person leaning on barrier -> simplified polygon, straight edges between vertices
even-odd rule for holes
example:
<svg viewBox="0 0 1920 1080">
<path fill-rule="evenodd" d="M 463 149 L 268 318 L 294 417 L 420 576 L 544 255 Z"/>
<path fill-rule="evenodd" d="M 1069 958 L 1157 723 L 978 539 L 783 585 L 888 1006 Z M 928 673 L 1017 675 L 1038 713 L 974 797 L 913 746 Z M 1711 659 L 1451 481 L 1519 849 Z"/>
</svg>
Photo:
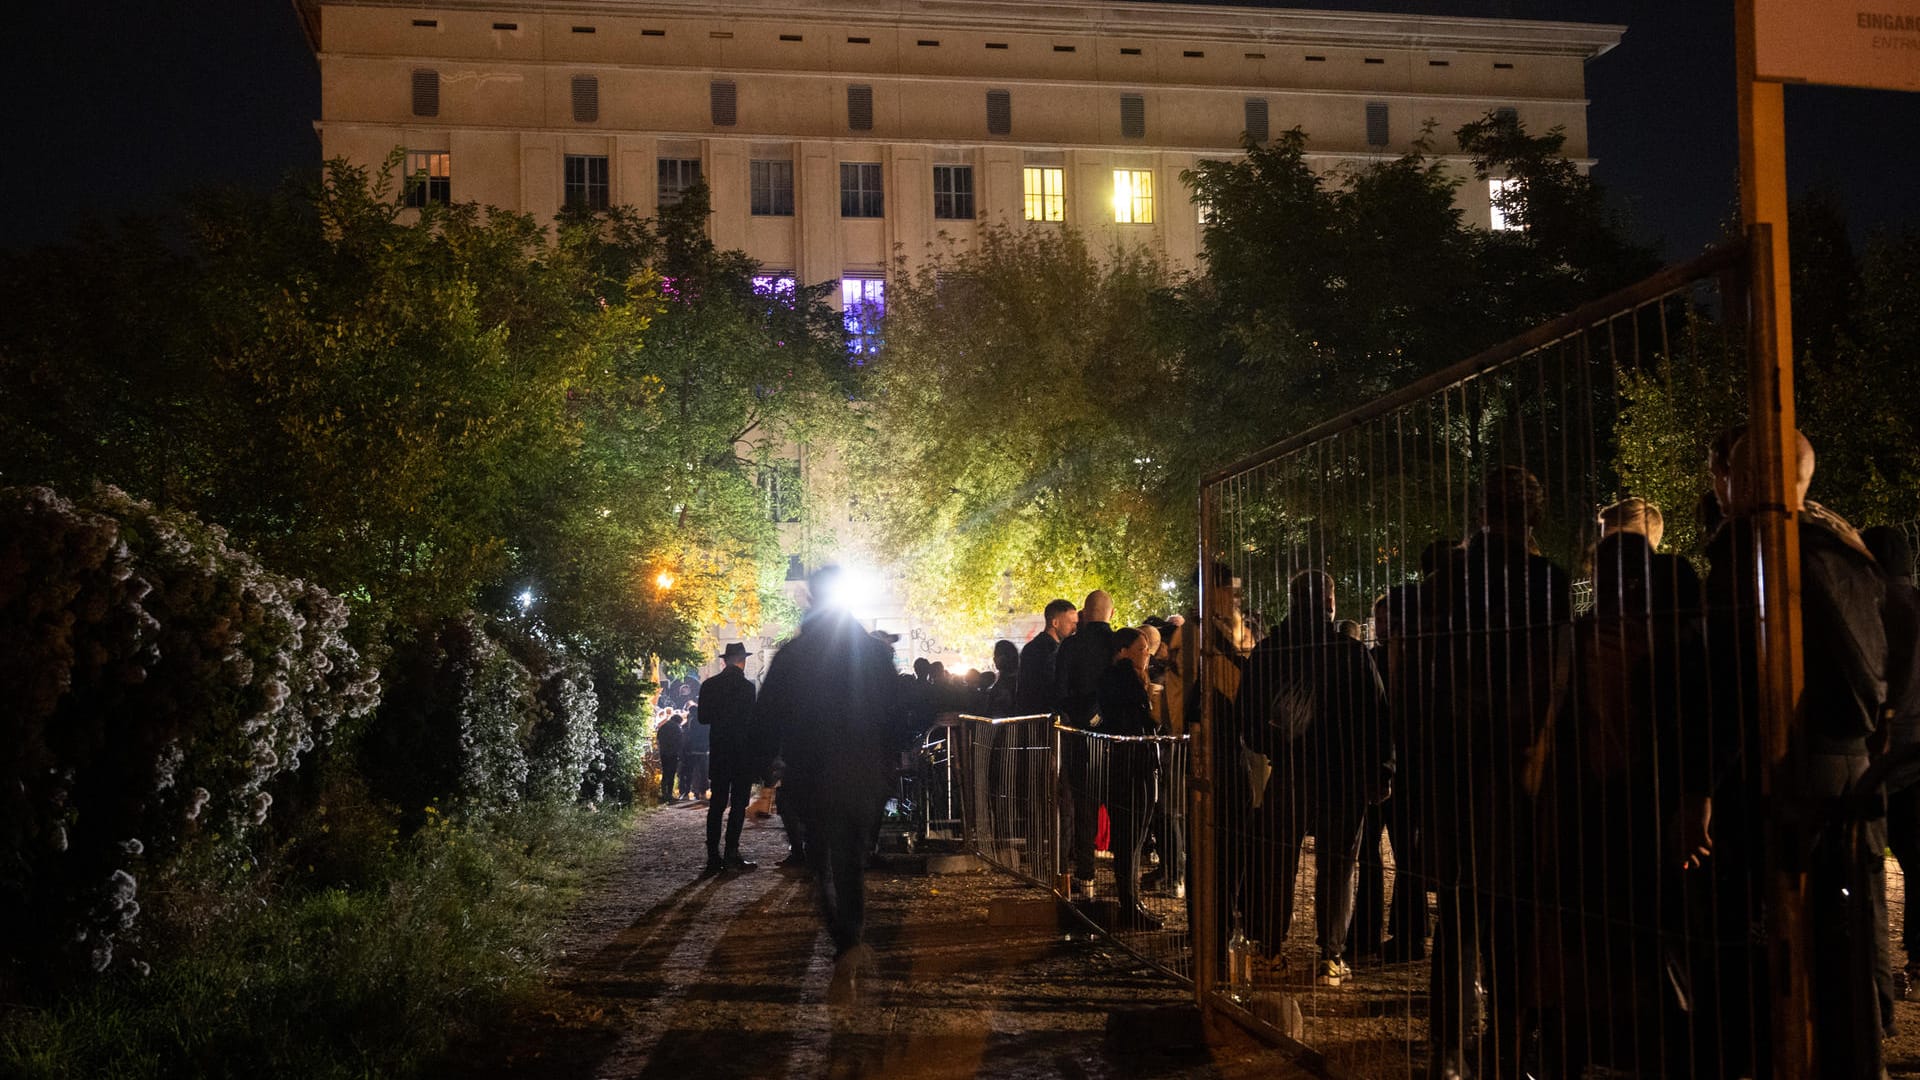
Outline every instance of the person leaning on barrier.
<svg viewBox="0 0 1920 1080">
<path fill-rule="evenodd" d="M 1140 631 L 1129 627 L 1113 632 L 1114 655 L 1099 679 L 1096 691 L 1100 736 L 1116 736 L 1116 741 L 1100 740 L 1102 744 L 1095 752 L 1105 754 L 1104 790 L 1093 794 L 1103 797 L 1109 813 L 1120 926 L 1131 929 L 1158 930 L 1164 924 L 1141 904 L 1139 884 L 1141 849 L 1149 819 L 1155 805 L 1158 762 L 1154 743 L 1117 740 L 1156 735 L 1147 671 L 1150 643 Z"/>
<path fill-rule="evenodd" d="M 1877 753 L 1899 753 L 1920 735 L 1920 589 L 1916 589 L 1912 575 L 1915 556 L 1903 530 L 1889 526 L 1876 526 L 1862 531 L 1862 538 L 1887 579 L 1886 627 L 1889 647 L 1887 721 L 1875 748 Z M 1920 784 L 1889 785 L 1887 817 L 1888 847 L 1901 868 L 1903 880 L 1920 882 Z M 1920 983 L 1920 917 L 1903 918 L 1902 950 L 1906 960 L 1895 976 L 1895 998 L 1906 999 Z"/>
<path fill-rule="evenodd" d="M 1430 639 L 1424 676 L 1433 688 L 1421 718 L 1426 818 L 1421 825 L 1435 873 L 1439 912 L 1433 950 L 1430 1028 L 1435 1076 L 1517 1075 L 1532 1029 L 1538 854 L 1537 816 L 1556 714 L 1564 709 L 1570 681 L 1570 583 L 1565 571 L 1537 552 L 1532 533 L 1543 517 L 1545 495 L 1537 478 L 1521 467 L 1497 467 L 1482 481 L 1481 527 L 1422 589 L 1420 603 Z M 1484 1031 L 1475 1036 L 1475 1003 L 1483 986 L 1486 999 Z"/>
<path fill-rule="evenodd" d="M 1240 690 L 1238 714 L 1240 741 L 1247 749 L 1265 757 L 1271 773 L 1260 796 L 1254 836 L 1271 848 L 1276 874 L 1272 881 L 1255 872 L 1244 877 L 1241 895 L 1254 936 L 1276 954 L 1290 931 L 1298 866 L 1306 835 L 1315 839 L 1316 982 L 1337 987 L 1352 975 L 1343 953 L 1353 914 L 1355 873 L 1365 807 L 1386 797 L 1391 785 L 1395 757 L 1387 729 L 1385 691 L 1368 649 L 1332 620 L 1336 600 L 1332 577 L 1320 570 L 1304 570 L 1288 580 L 1288 614 L 1249 656 Z"/>
<path fill-rule="evenodd" d="M 1801 700 L 1806 828 L 1801 849 L 1777 853 L 1795 862 L 1807 856 L 1810 998 L 1819 1076 L 1837 1078 L 1878 1077 L 1891 973 L 1886 969 L 1885 824 L 1882 793 L 1855 789 L 1871 763 L 1869 743 L 1886 721 L 1888 646 L 1884 614 L 1886 582 L 1857 532 L 1845 520 L 1806 497 L 1815 471 L 1814 449 L 1804 436 L 1795 435 L 1796 484 L 1785 493 L 1788 511 L 1797 512 L 1805 680 Z M 1714 699 L 1722 751 L 1761 716 L 1759 621 L 1762 571 L 1755 558 L 1761 494 L 1755 487 L 1755 448 L 1741 428 L 1717 438 L 1708 461 L 1726 521 L 1708 544 L 1708 628 Z M 1759 888 L 1769 818 L 1791 846 L 1795 822 L 1763 801 L 1759 762 L 1743 761 L 1706 798 L 1690 792 L 1680 826 L 1684 856 L 1719 865 L 1720 895 L 1733 895 L 1745 909 L 1725 911 L 1721 919 L 1760 923 Z M 1732 1074 L 1767 1070 L 1768 1033 L 1742 1027 L 1749 1017 L 1766 1017 L 1767 950 L 1757 949 L 1720 968 L 1713 1051 L 1722 1057 L 1719 1067 Z"/>
<path fill-rule="evenodd" d="M 1056 664 L 1057 711 L 1069 727 L 1091 730 L 1098 715 L 1098 686 L 1113 658 L 1113 630 L 1109 623 L 1113 607 L 1110 595 L 1097 589 L 1088 596 L 1074 634 L 1061 644 Z M 1090 761 L 1085 738 L 1063 736 L 1060 769 L 1069 796 L 1071 832 L 1070 847 L 1074 892 L 1082 899 L 1092 899 L 1094 887 L 1096 834 L 1098 825 L 1099 798 L 1089 774 Z"/>
</svg>

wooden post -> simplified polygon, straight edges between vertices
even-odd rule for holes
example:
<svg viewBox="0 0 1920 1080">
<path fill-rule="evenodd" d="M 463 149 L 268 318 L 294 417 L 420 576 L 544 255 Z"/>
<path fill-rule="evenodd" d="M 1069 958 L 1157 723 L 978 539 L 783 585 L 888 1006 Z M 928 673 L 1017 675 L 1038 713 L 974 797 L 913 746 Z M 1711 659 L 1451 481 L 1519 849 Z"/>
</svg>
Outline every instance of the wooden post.
<svg viewBox="0 0 1920 1080">
<path fill-rule="evenodd" d="M 1797 484 L 1798 456 L 1793 390 L 1793 360 L 1785 156 L 1784 86 L 1756 78 L 1755 0 L 1738 0 L 1736 22 L 1742 211 L 1750 246 L 1752 286 L 1749 292 L 1749 408 L 1746 461 L 1754 473 L 1746 480 L 1757 497 L 1752 516 L 1757 573 L 1757 670 L 1760 683 L 1758 738 L 1767 821 L 1766 879 L 1769 1003 L 1774 1076 L 1787 1080 L 1817 1076 L 1810 1002 L 1807 855 L 1811 847 L 1804 789 L 1805 762 L 1800 709 L 1804 675 L 1801 629 Z"/>
</svg>

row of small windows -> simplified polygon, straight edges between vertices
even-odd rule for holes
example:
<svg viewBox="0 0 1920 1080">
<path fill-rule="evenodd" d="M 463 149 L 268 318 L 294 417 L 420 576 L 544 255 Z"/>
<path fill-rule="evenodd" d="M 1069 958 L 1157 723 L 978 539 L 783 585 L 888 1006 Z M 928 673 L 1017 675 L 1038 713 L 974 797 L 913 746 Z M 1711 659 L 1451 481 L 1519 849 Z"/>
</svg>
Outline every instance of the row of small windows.
<svg viewBox="0 0 1920 1080">
<path fill-rule="evenodd" d="M 803 43 L 806 35 L 796 33 L 781 33 L 776 36 L 781 43 Z M 1079 50 L 1075 44 L 1051 44 L 1051 52 L 1058 54 L 1074 54 Z M 1144 57 L 1144 48 L 1123 46 L 1118 48 L 1119 56 Z M 493 22 L 492 29 L 496 31 L 518 32 L 520 24 L 512 22 Z M 414 19 L 411 24 L 416 28 L 438 29 L 439 23 L 437 19 Z M 1183 49 L 1181 54 L 1184 59 L 1204 59 L 1208 55 L 1204 49 Z M 597 27 L 592 25 L 573 25 L 570 30 L 576 34 L 590 35 L 597 33 Z M 847 36 L 844 41 L 851 45 L 867 45 L 873 43 L 870 36 Z M 641 29 L 640 34 L 644 37 L 665 38 L 668 32 L 662 29 Z M 1265 61 L 1269 54 L 1259 51 L 1245 51 L 1242 57 L 1247 60 Z M 916 47 L 942 47 L 941 39 L 916 39 Z M 984 47 L 989 50 L 1010 50 L 1009 42 L 984 42 Z M 732 31 L 709 31 L 709 38 L 729 40 L 735 36 Z M 1384 57 L 1362 57 L 1364 65 L 1378 65 L 1387 63 Z M 1302 58 L 1305 62 L 1326 62 L 1326 55 L 1304 54 Z M 1492 67 L 1497 70 L 1512 70 L 1516 66 L 1510 62 L 1493 62 Z M 1450 67 L 1451 60 L 1429 59 L 1429 67 Z"/>
<path fill-rule="evenodd" d="M 611 197 L 609 158 L 597 155 L 565 155 L 563 165 L 563 198 L 568 207 L 606 211 Z M 755 160 L 750 163 L 750 209 L 753 216 L 793 216 L 795 207 L 793 162 L 786 160 Z M 405 205 L 412 207 L 451 203 L 451 153 L 444 151 L 408 151 Z M 1061 167 L 1031 166 L 1022 169 L 1023 220 L 1037 222 L 1066 221 L 1065 169 Z M 841 163 L 841 212 L 847 219 L 884 217 L 883 173 L 879 163 Z M 942 220 L 972 220 L 976 217 L 973 166 L 946 164 L 933 166 L 933 217 Z M 1155 184 L 1152 170 L 1118 169 L 1113 172 L 1113 220 L 1122 224 L 1151 224 L 1155 219 Z M 674 206 L 701 178 L 700 159 L 662 158 L 658 160 L 658 206 Z M 1519 190 L 1511 178 L 1488 180 L 1492 231 L 1508 231 L 1523 228 L 1509 213 Z M 1201 207 L 1201 222 L 1207 221 L 1206 207 Z"/>
<path fill-rule="evenodd" d="M 582 75 L 571 77 L 572 118 L 579 123 L 594 123 L 599 119 L 599 84 L 596 76 Z M 735 127 L 738 121 L 738 86 L 733 80 L 715 80 L 710 83 L 710 115 L 714 126 Z M 439 78 L 437 71 L 422 69 L 412 72 L 412 111 L 415 116 L 437 117 L 440 109 Z M 847 124 L 850 131 L 872 131 L 874 124 L 873 88 L 865 83 L 847 86 Z M 987 134 L 1002 136 L 1012 134 L 1011 92 L 1003 89 L 987 90 L 985 115 Z M 1147 132 L 1146 102 L 1143 94 L 1120 95 L 1120 134 L 1125 139 L 1145 139 Z M 1247 98 L 1244 102 L 1243 131 L 1256 142 L 1264 143 L 1270 136 L 1269 103 L 1266 98 Z M 1370 101 L 1365 107 L 1368 146 L 1388 146 L 1387 103 Z"/>
</svg>

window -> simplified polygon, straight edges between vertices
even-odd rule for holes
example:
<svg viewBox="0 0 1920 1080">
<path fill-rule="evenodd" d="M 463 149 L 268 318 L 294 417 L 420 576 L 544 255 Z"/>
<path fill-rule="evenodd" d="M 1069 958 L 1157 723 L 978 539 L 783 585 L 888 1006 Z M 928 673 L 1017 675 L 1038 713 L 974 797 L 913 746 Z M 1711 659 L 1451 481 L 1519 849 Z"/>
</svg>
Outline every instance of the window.
<svg viewBox="0 0 1920 1080">
<path fill-rule="evenodd" d="M 793 163 L 789 160 L 755 160 L 750 162 L 750 194 L 751 214 L 755 216 L 794 216 L 794 178 Z"/>
<path fill-rule="evenodd" d="M 1488 180 L 1491 215 L 1491 231 L 1517 231 L 1525 229 L 1522 210 L 1520 180 L 1509 177 Z"/>
<path fill-rule="evenodd" d="M 884 205 L 882 185 L 882 166 L 878 163 L 852 163 L 844 162 L 840 165 L 842 216 L 846 218 L 878 218 L 884 216 Z"/>
<path fill-rule="evenodd" d="M 658 162 L 658 179 L 657 206 L 662 207 L 677 205 L 687 191 L 697 185 L 701 178 L 701 163 L 699 159 L 661 158 Z"/>
<path fill-rule="evenodd" d="M 1114 170 L 1114 192 L 1113 199 L 1116 223 L 1148 224 L 1154 222 L 1154 209 L 1153 172 L 1146 170 Z"/>
<path fill-rule="evenodd" d="M 597 211 L 606 210 L 609 205 L 609 160 L 606 156 L 566 155 L 564 160 L 563 186 L 565 206 Z"/>
<path fill-rule="evenodd" d="M 596 76 L 574 76 L 571 80 L 571 91 L 572 111 L 574 122 L 587 123 L 598 121 L 598 81 Z"/>
<path fill-rule="evenodd" d="M 971 220 L 975 217 L 974 204 L 973 169 L 968 165 L 935 165 L 933 170 L 934 212 L 935 219 L 958 220 Z"/>
<path fill-rule="evenodd" d="M 445 151 L 410 151 L 406 155 L 405 205 L 409 207 L 423 207 L 429 204 L 448 205 L 451 201 L 450 176 L 450 153 Z"/>
<path fill-rule="evenodd" d="M 440 88 L 439 75 L 436 70 L 419 69 L 412 71 L 411 82 L 412 115 L 430 117 L 439 115 L 439 92 Z"/>
<path fill-rule="evenodd" d="M 760 472 L 760 485 L 769 520 L 776 523 L 798 522 L 802 516 L 800 464 L 797 459 L 776 459 L 763 466 Z"/>
<path fill-rule="evenodd" d="M 791 272 L 765 272 L 751 276 L 751 283 L 755 291 L 786 300 L 790 303 L 796 294 L 796 278 Z"/>
<path fill-rule="evenodd" d="M 1269 138 L 1269 102 L 1263 98 L 1247 98 L 1244 104 L 1244 133 L 1256 143 L 1266 143 Z"/>
<path fill-rule="evenodd" d="M 1011 127 L 1011 113 L 1010 90 L 988 90 L 986 97 L 986 116 L 988 133 L 992 135 L 1009 135 Z"/>
<path fill-rule="evenodd" d="M 865 277 L 846 277 L 842 281 L 843 321 L 849 336 L 849 351 L 860 358 L 878 352 L 880 344 L 879 330 L 885 304 L 885 281 L 879 278 Z"/>
<path fill-rule="evenodd" d="M 868 85 L 849 85 L 848 90 L 848 123 L 850 130 L 863 131 L 873 129 L 873 104 L 872 87 Z"/>
<path fill-rule="evenodd" d="M 1390 144 L 1389 130 L 1388 105 L 1382 102 L 1368 102 L 1365 107 L 1366 139 L 1368 146 L 1384 147 Z"/>
<path fill-rule="evenodd" d="M 1143 138 L 1146 133 L 1144 98 L 1138 95 L 1121 95 L 1121 133 L 1124 138 Z"/>
<path fill-rule="evenodd" d="M 716 126 L 734 126 L 737 122 L 737 84 L 731 80 L 715 80 L 710 83 L 710 103 L 711 123 Z"/>
<path fill-rule="evenodd" d="M 1027 167 L 1023 169 L 1024 219 L 1030 221 L 1064 222 L 1064 169 L 1056 167 Z"/>
</svg>

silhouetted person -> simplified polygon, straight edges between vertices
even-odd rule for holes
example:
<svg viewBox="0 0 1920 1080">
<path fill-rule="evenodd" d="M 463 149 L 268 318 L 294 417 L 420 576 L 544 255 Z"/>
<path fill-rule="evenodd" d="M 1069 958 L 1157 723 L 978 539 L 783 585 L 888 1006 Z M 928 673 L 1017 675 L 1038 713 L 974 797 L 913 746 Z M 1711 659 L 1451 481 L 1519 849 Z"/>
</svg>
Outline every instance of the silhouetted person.
<svg viewBox="0 0 1920 1080">
<path fill-rule="evenodd" d="M 685 740 L 684 719 L 679 713 L 668 712 L 655 731 L 655 744 L 658 750 L 661 766 L 661 780 L 660 797 L 663 802 L 675 801 L 676 780 L 682 767 L 682 751 Z"/>
<path fill-rule="evenodd" d="M 1275 872 L 1271 880 L 1256 872 L 1243 878 L 1241 894 L 1250 925 L 1249 936 L 1264 942 L 1275 952 L 1288 935 L 1294 909 L 1294 886 L 1305 836 L 1315 837 L 1316 981 L 1335 987 L 1352 975 L 1343 954 L 1353 914 L 1355 872 L 1365 808 L 1386 795 L 1394 769 L 1383 687 L 1368 649 L 1336 626 L 1333 579 L 1321 570 L 1304 570 L 1288 581 L 1289 613 L 1248 658 L 1239 697 L 1240 741 L 1266 758 L 1272 770 L 1254 824 L 1254 837 L 1270 853 Z"/>
<path fill-rule="evenodd" d="M 1556 709 L 1563 707 L 1570 681 L 1570 584 L 1564 571 L 1536 552 L 1531 535 L 1544 513 L 1544 494 L 1536 477 L 1520 467 L 1498 467 L 1484 479 L 1480 529 L 1422 590 L 1420 605 L 1431 626 L 1431 693 L 1423 721 L 1426 752 L 1418 757 L 1429 771 L 1431 816 L 1421 824 L 1432 853 L 1440 909 L 1433 956 L 1430 1027 L 1435 1075 L 1516 1076 L 1527 1035 L 1533 994 L 1534 923 L 1538 884 L 1536 817 Z M 1477 984 L 1486 994 L 1486 1030 L 1476 1039 L 1473 1033 Z"/>
<path fill-rule="evenodd" d="M 710 731 L 709 778 L 713 788 L 707 812 L 707 861 L 704 876 L 727 870 L 753 870 L 757 865 L 745 859 L 738 848 L 753 783 L 764 778 L 771 756 L 768 737 L 755 715 L 755 689 L 744 673 L 745 660 L 751 655 L 740 642 L 729 643 L 722 656 L 723 670 L 704 681 L 700 689 L 698 719 Z M 724 856 L 721 847 L 723 813 L 726 817 Z"/>
<path fill-rule="evenodd" d="M 994 672 L 982 674 L 987 716 L 1004 717 L 1017 715 L 1019 669 L 1021 661 L 1020 649 L 1010 641 L 1003 639 L 995 642 L 993 653 Z"/>
<path fill-rule="evenodd" d="M 1920 728 L 1920 593 L 1913 580 L 1914 555 L 1903 531 L 1892 526 L 1876 526 L 1862 531 L 1862 538 L 1887 580 L 1886 627 L 1889 651 L 1886 735 L 1876 749 L 1882 752 L 1899 752 Z M 1920 786 L 1907 785 L 1888 792 L 1887 825 L 1888 846 L 1902 870 L 1904 879 L 1920 883 Z M 1904 961 L 1896 980 L 1895 997 L 1905 999 L 1920 982 L 1920 910 L 1903 919 L 1902 946 Z"/>
<path fill-rule="evenodd" d="M 874 843 L 876 817 L 890 795 L 897 755 L 892 730 L 897 695 L 891 645 L 870 635 L 836 599 L 839 571 L 832 567 L 816 571 L 808 581 L 813 604 L 798 633 L 777 651 L 765 677 L 758 704 L 764 718 L 776 733 L 786 769 L 786 795 L 801 819 L 822 914 L 836 950 L 836 967 L 828 996 L 835 1002 L 850 1001 L 859 976 L 871 966 L 871 953 L 863 944 L 864 900 L 863 868 Z"/>
<path fill-rule="evenodd" d="M 711 740 L 709 727 L 699 721 L 699 706 L 696 700 L 688 705 L 682 727 L 684 735 L 681 754 L 681 774 L 683 790 L 687 797 L 695 800 L 708 799 L 710 778 L 709 773 Z"/>
<path fill-rule="evenodd" d="M 1113 658 L 1112 600 L 1105 591 L 1096 590 L 1088 595 L 1076 632 L 1062 643 L 1056 662 L 1056 684 L 1059 712 L 1068 726 L 1089 731 L 1098 712 L 1098 686 Z M 1088 740 L 1069 734 L 1061 737 L 1061 775 L 1067 788 L 1071 830 L 1070 849 L 1074 891 L 1080 898 L 1091 899 L 1094 888 L 1096 835 L 1100 802 L 1089 772 Z"/>
<path fill-rule="evenodd" d="M 1096 775 L 1105 777 L 1104 792 L 1111 828 L 1111 844 L 1121 927 L 1133 929 L 1159 929 L 1163 923 L 1141 904 L 1139 889 L 1141 846 L 1156 800 L 1157 751 L 1154 743 L 1125 740 L 1156 734 L 1147 679 L 1148 642 L 1138 629 L 1124 628 L 1112 633 L 1114 657 L 1099 679 L 1096 692 L 1100 736 L 1116 737 L 1087 739 Z"/>
<path fill-rule="evenodd" d="M 1055 599 L 1047 604 L 1043 613 L 1044 627 L 1021 649 L 1016 701 L 1021 714 L 1052 713 L 1058 711 L 1058 690 L 1056 680 L 1056 660 L 1061 643 L 1073 634 L 1078 625 L 1079 613 L 1072 603 L 1064 599 Z"/>
</svg>

